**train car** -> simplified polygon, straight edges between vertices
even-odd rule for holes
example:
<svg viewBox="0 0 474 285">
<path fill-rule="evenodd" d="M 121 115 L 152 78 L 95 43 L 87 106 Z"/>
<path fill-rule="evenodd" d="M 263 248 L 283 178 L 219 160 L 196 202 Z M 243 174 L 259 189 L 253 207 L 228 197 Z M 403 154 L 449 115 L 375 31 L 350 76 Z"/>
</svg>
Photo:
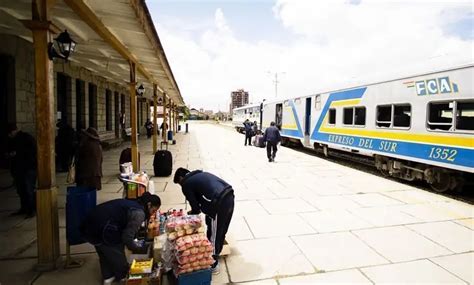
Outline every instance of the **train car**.
<svg viewBox="0 0 474 285">
<path fill-rule="evenodd" d="M 250 104 L 242 107 L 236 108 L 233 109 L 232 119 L 232 123 L 235 129 L 239 132 L 243 133 L 244 129 L 244 125 L 243 124 L 246 119 L 247 119 L 253 123 L 255 120 L 259 124 L 261 124 L 261 103 L 257 103 L 259 104 Z"/>
<path fill-rule="evenodd" d="M 332 149 L 352 154 L 372 157 L 377 168 L 385 175 L 410 180 L 426 180 L 435 191 L 442 192 L 462 187 L 467 176 L 474 174 L 474 92 L 473 87 L 474 65 L 463 66 L 463 67 L 361 86 L 353 88 L 322 93 L 263 104 L 263 119 L 265 128 L 271 120 L 281 120 L 281 132 L 286 140 L 298 140 L 306 147 L 320 149 L 326 154 Z"/>
</svg>

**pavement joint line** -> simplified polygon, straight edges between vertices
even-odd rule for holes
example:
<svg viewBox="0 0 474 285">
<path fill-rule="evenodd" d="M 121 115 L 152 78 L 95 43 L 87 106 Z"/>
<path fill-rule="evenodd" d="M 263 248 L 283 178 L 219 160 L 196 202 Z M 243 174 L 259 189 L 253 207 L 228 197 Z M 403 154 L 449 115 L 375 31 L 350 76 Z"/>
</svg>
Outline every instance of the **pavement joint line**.
<svg viewBox="0 0 474 285">
<path fill-rule="evenodd" d="M 422 237 L 427 239 L 428 240 L 441 247 L 453 253 L 456 253 L 447 247 L 434 240 L 433 240 L 427 236 L 424 235 L 409 227 L 407 226 L 409 225 L 403 225 L 403 227 L 409 230 Z M 450 221 L 446 221 L 451 223 L 453 223 Z M 436 223 L 440 223 L 438 222 L 433 222 Z"/>
<path fill-rule="evenodd" d="M 252 235 L 253 239 L 251 240 L 255 240 L 257 239 L 249 224 L 248 223 L 247 218 L 246 220 L 245 216 L 242 216 L 243 219 L 249 230 Z"/>
<path fill-rule="evenodd" d="M 394 263 L 389 258 L 384 256 L 384 255 L 379 252 L 373 247 L 364 240 L 354 232 L 353 231 L 349 231 L 349 233 L 364 244 L 369 248 L 371 249 L 377 254 L 384 259 L 390 263 Z"/>
<path fill-rule="evenodd" d="M 435 261 L 430 258 L 427 259 L 436 266 L 437 266 L 450 273 L 459 279 L 463 281 L 467 284 L 470 284 L 470 281 L 469 280 L 465 280 L 459 276 L 455 273 L 446 268 L 445 268 L 441 265 L 437 263 L 435 262 L 437 261 Z"/>
<path fill-rule="evenodd" d="M 359 272 L 365 277 L 373 284 L 376 284 L 368 275 L 359 268 L 355 269 Z"/>
</svg>

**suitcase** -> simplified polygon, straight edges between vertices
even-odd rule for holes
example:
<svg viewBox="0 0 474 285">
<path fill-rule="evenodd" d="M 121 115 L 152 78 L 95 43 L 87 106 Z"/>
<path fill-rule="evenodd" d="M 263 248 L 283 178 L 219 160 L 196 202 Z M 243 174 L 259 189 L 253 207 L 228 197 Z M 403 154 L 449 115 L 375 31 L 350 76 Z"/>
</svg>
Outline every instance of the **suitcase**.
<svg viewBox="0 0 474 285">
<path fill-rule="evenodd" d="M 119 171 L 121 171 L 121 165 L 128 162 L 132 162 L 131 148 L 126 148 L 121 152 L 119 160 Z M 138 153 L 138 165 L 140 165 L 140 153 Z"/>
<path fill-rule="evenodd" d="M 256 143 L 255 146 L 258 147 L 262 148 L 266 146 L 263 135 L 257 135 L 255 139 Z"/>
<path fill-rule="evenodd" d="M 153 161 L 154 172 L 155 176 L 159 177 L 163 177 L 170 176 L 172 173 L 172 155 L 170 151 L 168 151 L 168 144 L 164 142 L 161 142 L 161 149 L 156 152 L 154 156 L 154 163 Z M 163 150 L 163 144 L 166 144 L 166 150 Z"/>
</svg>

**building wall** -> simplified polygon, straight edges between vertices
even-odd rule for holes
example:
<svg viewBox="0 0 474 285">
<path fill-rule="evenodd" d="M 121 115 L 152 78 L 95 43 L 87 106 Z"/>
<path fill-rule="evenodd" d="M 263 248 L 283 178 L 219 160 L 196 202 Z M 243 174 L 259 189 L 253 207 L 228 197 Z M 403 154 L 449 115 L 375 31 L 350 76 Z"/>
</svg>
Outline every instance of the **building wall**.
<svg viewBox="0 0 474 285">
<path fill-rule="evenodd" d="M 116 115 L 113 92 L 119 92 L 118 101 L 122 100 L 120 94 L 124 94 L 125 101 L 126 127 L 130 127 L 130 104 L 129 89 L 127 85 L 111 82 L 104 78 L 95 74 L 90 71 L 71 62 L 65 62 L 61 60 L 55 60 L 53 68 L 54 72 L 53 84 L 55 100 L 55 111 L 57 108 L 58 74 L 62 74 L 69 78 L 66 87 L 67 101 L 67 121 L 75 130 L 78 126 L 76 116 L 77 109 L 76 96 L 76 78 L 85 81 L 84 95 L 85 117 L 84 128 L 89 127 L 89 83 L 94 83 L 97 87 L 97 125 L 99 133 L 103 134 L 108 133 L 108 138 L 115 135 L 115 131 L 116 125 L 114 121 L 119 119 Z M 21 129 L 34 135 L 36 126 L 35 121 L 34 58 L 32 43 L 16 36 L 0 34 L 0 54 L 13 57 L 14 59 L 14 73 L 15 87 L 12 96 L 12 106 L 16 111 L 9 115 L 9 122 L 16 122 Z M 112 130 L 106 132 L 106 88 L 112 92 L 111 100 L 112 108 Z M 143 109 L 145 121 L 149 115 L 145 106 Z M 54 119 L 58 119 L 56 111 Z M 121 107 L 121 101 L 117 106 Z"/>
<path fill-rule="evenodd" d="M 30 133 L 35 134 L 35 117 L 34 76 L 34 57 L 32 44 L 21 38 L 12 35 L 0 34 L 0 54 L 10 56 L 14 58 L 14 70 L 15 90 L 13 90 L 11 106 L 14 110 L 14 112 L 9 113 L 9 122 L 11 123 L 15 122 L 20 129 Z"/>
</svg>

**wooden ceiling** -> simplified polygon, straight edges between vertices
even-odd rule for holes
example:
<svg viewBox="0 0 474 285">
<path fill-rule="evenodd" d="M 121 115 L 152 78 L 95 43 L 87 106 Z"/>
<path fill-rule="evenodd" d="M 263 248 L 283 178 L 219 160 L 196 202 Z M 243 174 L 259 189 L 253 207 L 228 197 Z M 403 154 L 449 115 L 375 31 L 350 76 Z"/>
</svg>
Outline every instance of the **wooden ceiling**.
<svg viewBox="0 0 474 285">
<path fill-rule="evenodd" d="M 129 61 L 133 61 L 137 67 L 137 78 L 138 84 L 143 84 L 147 90 L 144 96 L 151 98 L 153 91 L 153 84 L 157 84 L 159 92 L 166 92 L 167 96 L 176 104 L 183 106 L 184 102 L 146 5 L 144 0 L 57 0 L 53 6 L 51 21 L 62 30 L 67 29 L 71 36 L 77 43 L 76 49 L 69 60 L 75 64 L 84 67 L 113 82 L 128 84 L 130 80 L 130 72 Z M 31 0 L 2 0 L 0 4 L 0 33 L 13 34 L 32 42 L 32 33 L 19 20 L 31 20 Z"/>
</svg>

